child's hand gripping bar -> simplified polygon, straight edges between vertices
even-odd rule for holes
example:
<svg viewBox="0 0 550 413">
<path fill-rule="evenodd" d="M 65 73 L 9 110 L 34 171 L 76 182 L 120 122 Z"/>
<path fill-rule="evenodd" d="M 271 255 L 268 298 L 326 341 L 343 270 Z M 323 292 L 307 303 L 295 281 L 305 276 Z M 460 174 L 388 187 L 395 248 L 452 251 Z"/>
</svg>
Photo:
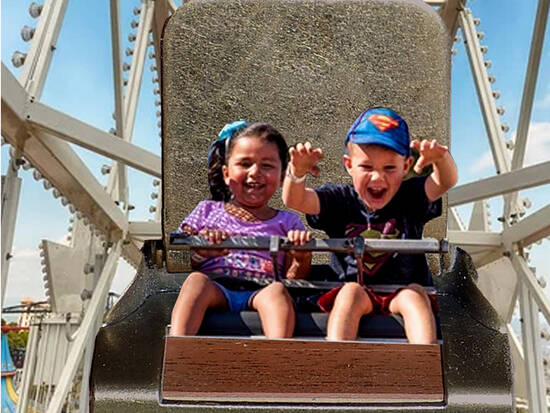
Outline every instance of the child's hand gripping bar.
<svg viewBox="0 0 550 413">
<path fill-rule="evenodd" d="M 356 247 L 359 243 L 363 243 L 363 253 L 367 251 L 382 252 L 401 252 L 411 254 L 436 253 L 448 253 L 448 242 L 444 240 L 439 241 L 433 238 L 426 238 L 417 240 L 411 239 L 401 239 L 397 240 L 383 239 L 344 238 L 314 239 L 301 246 L 294 245 L 284 237 L 272 236 L 256 236 L 242 237 L 234 236 L 218 244 L 213 244 L 200 236 L 190 236 L 180 233 L 171 233 L 167 250 L 182 250 L 191 248 L 212 249 L 266 250 L 271 251 L 277 243 L 279 251 L 298 250 L 317 252 L 329 252 L 357 254 Z M 272 238 L 277 240 L 272 247 Z"/>
</svg>

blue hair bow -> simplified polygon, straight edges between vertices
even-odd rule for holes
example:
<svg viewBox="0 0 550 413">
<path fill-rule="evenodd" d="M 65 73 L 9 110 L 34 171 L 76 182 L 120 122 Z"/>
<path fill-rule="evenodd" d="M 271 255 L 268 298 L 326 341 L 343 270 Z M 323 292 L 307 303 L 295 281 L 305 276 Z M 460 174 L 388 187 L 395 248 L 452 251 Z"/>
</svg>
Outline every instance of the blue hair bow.
<svg viewBox="0 0 550 413">
<path fill-rule="evenodd" d="M 227 153 L 228 144 L 231 137 L 238 131 L 247 127 L 250 123 L 245 120 L 237 120 L 239 121 L 234 121 L 225 125 L 219 133 L 217 139 L 211 143 L 208 155 L 208 163 L 210 166 L 211 160 L 212 152 L 215 146 L 219 143 L 224 142 L 225 146 L 225 152 Z"/>
<path fill-rule="evenodd" d="M 224 140 L 228 138 L 232 137 L 235 132 L 246 127 L 249 123 L 248 121 L 244 120 L 237 120 L 239 121 L 234 121 L 225 125 L 222 129 L 218 134 L 219 138 L 218 140 Z"/>
</svg>

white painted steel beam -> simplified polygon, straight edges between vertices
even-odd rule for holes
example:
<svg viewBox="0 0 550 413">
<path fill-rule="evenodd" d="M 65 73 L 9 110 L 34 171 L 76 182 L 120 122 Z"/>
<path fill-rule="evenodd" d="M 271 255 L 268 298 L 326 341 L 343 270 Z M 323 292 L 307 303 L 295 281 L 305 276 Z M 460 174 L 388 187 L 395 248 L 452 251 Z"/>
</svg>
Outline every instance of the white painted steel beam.
<svg viewBox="0 0 550 413">
<path fill-rule="evenodd" d="M 110 0 L 110 15 L 111 37 L 112 56 L 113 78 L 115 117 L 115 124 L 116 136 L 124 140 L 124 114 L 123 81 L 121 51 L 120 29 L 119 25 L 120 19 L 119 0 Z M 107 191 L 113 198 L 116 201 L 128 203 L 128 189 L 126 168 L 120 167 L 116 161 L 113 161 L 107 187 Z"/>
<path fill-rule="evenodd" d="M 468 247 L 470 246 L 475 247 L 480 246 L 492 248 L 501 246 L 503 241 L 502 234 L 482 231 L 458 231 L 452 230 L 448 232 L 449 242 L 456 244 L 462 247 Z"/>
<path fill-rule="evenodd" d="M 496 107 L 487 73 L 472 14 L 470 9 L 466 8 L 459 13 L 459 20 L 463 33 L 467 52 L 478 96 L 480 107 L 482 112 L 497 173 L 504 173 L 510 171 L 510 161 L 504 140 L 499 117 Z"/>
<path fill-rule="evenodd" d="M 124 118 L 125 122 L 123 137 L 130 140 L 133 132 L 138 99 L 142 80 L 149 34 L 151 27 L 155 5 L 151 0 L 147 0 L 142 3 L 137 37 L 135 42 L 135 46 L 125 98 Z"/>
<path fill-rule="evenodd" d="M 530 120 L 532 111 L 533 101 L 539 69 L 540 62 L 549 10 L 550 0 L 539 0 L 536 15 L 531 44 L 529 59 L 526 72 L 522 97 L 519 115 L 518 126 L 514 147 L 512 162 L 512 170 L 519 168 L 523 165 L 523 161 L 525 152 Z"/>
<path fill-rule="evenodd" d="M 121 253 L 121 246 L 122 242 L 120 239 L 112 248 L 109 254 L 83 319 L 71 348 L 51 401 L 47 409 L 47 413 L 59 413 L 62 408 L 73 381 L 76 372 L 88 342 L 92 340 L 96 332 L 96 322 L 99 314 L 103 312 L 106 298 L 115 273 L 117 262 Z"/>
<path fill-rule="evenodd" d="M 521 242 L 525 247 L 550 235 L 550 204 L 549 204 L 519 221 L 515 224 L 503 230 L 503 236 L 504 242 L 509 243 Z"/>
<path fill-rule="evenodd" d="M 19 203 L 19 197 L 21 185 L 21 178 L 17 176 L 16 165 L 14 165 L 14 159 L 10 159 L 6 175 L 2 177 L 1 228 L 1 285 L 2 289 L 1 296 L 1 302 L 3 307 L 7 283 L 8 272 L 12 250 L 16 219 L 17 215 L 17 210 Z"/>
<path fill-rule="evenodd" d="M 67 6 L 68 0 L 48 0 L 44 2 L 41 14 L 24 64 L 21 71 L 19 79 L 24 89 L 33 97 L 37 100 L 41 97 L 42 92 L 45 81 L 56 46 L 58 37 Z"/>
<path fill-rule="evenodd" d="M 455 206 L 493 197 L 528 188 L 550 183 L 550 160 L 539 164 L 524 168 L 511 172 L 505 173 L 477 181 L 452 188 L 448 193 L 448 206 Z"/>
<path fill-rule="evenodd" d="M 546 395 L 542 360 L 539 322 L 537 305 L 532 299 L 532 292 L 524 282 L 520 282 L 520 308 L 522 320 L 522 341 L 524 349 L 524 358 L 527 381 L 527 388 L 529 404 L 529 411 L 532 413 L 545 413 L 549 410 L 546 401 Z"/>
<path fill-rule="evenodd" d="M 162 238 L 162 232 L 160 222 L 154 221 L 130 221 L 128 227 L 128 232 L 130 236 L 136 238 L 145 240 L 146 239 L 158 239 Z"/>
<path fill-rule="evenodd" d="M 167 0 L 169 9 L 172 14 L 176 11 L 178 7 L 175 2 L 174 0 Z M 444 1 L 446 0 L 441 0 Z"/>
<path fill-rule="evenodd" d="M 25 113 L 18 112 L 22 106 L 20 100 L 21 95 L 25 93 L 17 81 L 2 64 L 2 75 L 1 82 L 3 91 L 1 100 L 2 116 L 1 128 L 3 137 L 11 144 L 19 149 L 25 157 L 57 189 L 100 230 L 114 239 L 118 239 L 127 226 L 127 220 L 121 211 L 105 192 L 103 187 L 91 173 L 87 167 L 67 143 L 46 133 L 40 132 L 30 134 L 27 128 Z M 13 94 L 4 92 L 19 89 Z"/>
<path fill-rule="evenodd" d="M 40 130 L 46 131 L 57 137 L 105 156 L 118 161 L 146 173 L 157 177 L 161 177 L 161 161 L 160 157 L 138 146 L 129 143 L 110 134 L 67 115 L 41 103 L 31 103 L 27 112 L 27 121 Z"/>
<path fill-rule="evenodd" d="M 531 44 L 529 59 L 526 72 L 519 115 L 518 126 L 516 134 L 514 148 L 511 165 L 511 170 L 515 170 L 522 167 L 527 143 L 527 139 L 533 103 L 540 62 L 549 9 L 550 0 L 539 0 L 536 15 Z M 511 206 L 517 203 L 518 194 L 514 193 L 507 201 L 505 207 L 505 217 L 510 212 Z"/>
<path fill-rule="evenodd" d="M 449 29 L 451 39 L 454 39 L 458 26 L 458 16 L 460 11 L 463 10 L 465 1 L 463 0 L 455 0 L 437 1 L 433 1 L 427 0 L 426 2 L 431 5 L 437 5 L 441 6 L 439 13 L 442 19 L 445 23 Z"/>
<path fill-rule="evenodd" d="M 161 39 L 164 26 L 167 19 L 169 10 L 173 13 L 175 12 L 176 6 L 173 0 L 168 1 L 164 0 L 159 1 L 155 1 L 155 6 L 154 17 L 152 23 L 152 30 L 153 42 L 155 54 L 155 60 L 158 74 L 160 74 L 161 62 L 160 55 L 161 57 Z"/>
<path fill-rule="evenodd" d="M 525 259 L 519 255 L 513 254 L 511 258 L 513 266 L 516 270 L 521 281 L 529 290 L 532 297 L 548 322 L 550 322 L 550 300 L 539 285 L 535 275 L 534 275 Z"/>
</svg>

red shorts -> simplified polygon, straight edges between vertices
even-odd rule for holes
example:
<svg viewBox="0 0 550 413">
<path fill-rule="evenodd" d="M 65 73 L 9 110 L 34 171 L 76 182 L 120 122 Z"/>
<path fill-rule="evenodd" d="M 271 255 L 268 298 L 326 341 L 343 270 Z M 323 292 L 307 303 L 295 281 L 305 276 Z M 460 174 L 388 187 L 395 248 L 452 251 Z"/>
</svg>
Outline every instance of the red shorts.
<svg viewBox="0 0 550 413">
<path fill-rule="evenodd" d="M 373 291 L 370 287 L 364 286 L 365 290 L 373 305 L 373 309 L 372 314 L 389 315 L 391 314 L 389 307 L 392 300 L 398 293 L 406 287 L 396 289 L 396 290 L 390 293 L 385 293 L 379 294 Z M 331 311 L 336 297 L 343 285 L 332 289 L 323 295 L 318 299 L 317 304 L 321 310 L 327 313 Z M 437 314 L 437 302 L 435 296 L 430 294 L 429 296 L 433 312 Z"/>
</svg>

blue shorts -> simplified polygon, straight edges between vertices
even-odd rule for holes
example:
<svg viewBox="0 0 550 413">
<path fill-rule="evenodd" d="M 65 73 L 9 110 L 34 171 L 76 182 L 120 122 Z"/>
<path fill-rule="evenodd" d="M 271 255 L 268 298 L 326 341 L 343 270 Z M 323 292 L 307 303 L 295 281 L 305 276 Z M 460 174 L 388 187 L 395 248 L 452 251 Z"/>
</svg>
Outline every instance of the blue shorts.
<svg viewBox="0 0 550 413">
<path fill-rule="evenodd" d="M 251 290 L 236 291 L 227 289 L 227 288 L 216 282 L 213 283 L 221 290 L 225 297 L 227 301 L 228 307 L 230 312 L 239 312 L 247 310 L 251 307 L 251 299 L 257 291 Z"/>
</svg>

